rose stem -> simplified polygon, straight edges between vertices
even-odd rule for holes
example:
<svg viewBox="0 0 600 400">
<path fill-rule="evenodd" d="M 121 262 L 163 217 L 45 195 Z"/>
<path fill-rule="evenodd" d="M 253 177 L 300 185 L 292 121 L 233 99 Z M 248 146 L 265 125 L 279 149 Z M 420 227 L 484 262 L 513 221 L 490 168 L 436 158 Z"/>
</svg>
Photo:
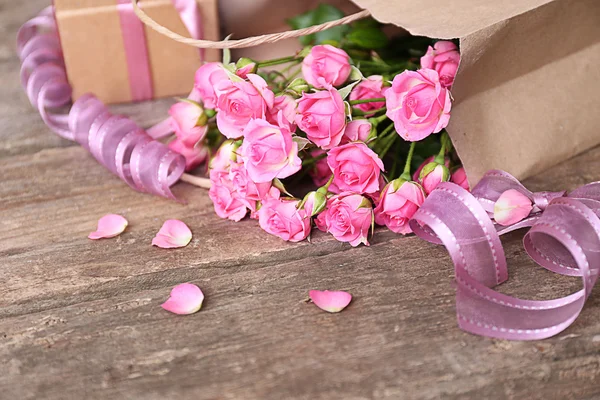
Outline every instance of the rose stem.
<svg viewBox="0 0 600 400">
<path fill-rule="evenodd" d="M 192 175 L 190 174 L 185 173 L 181 176 L 180 180 L 182 181 L 193 185 L 204 189 L 210 189 L 211 187 L 211 183 L 210 179 Z"/>
<path fill-rule="evenodd" d="M 366 103 L 375 102 L 384 102 L 387 100 L 384 98 L 373 98 L 369 99 L 365 99 L 353 100 L 349 101 L 349 104 L 352 105 L 362 104 Z"/>
<path fill-rule="evenodd" d="M 411 164 L 414 151 L 416 144 L 416 142 L 411 142 L 410 148 L 408 153 L 406 162 L 403 174 L 399 177 L 407 181 L 411 181 L 412 179 L 410 172 L 411 172 Z"/>
</svg>

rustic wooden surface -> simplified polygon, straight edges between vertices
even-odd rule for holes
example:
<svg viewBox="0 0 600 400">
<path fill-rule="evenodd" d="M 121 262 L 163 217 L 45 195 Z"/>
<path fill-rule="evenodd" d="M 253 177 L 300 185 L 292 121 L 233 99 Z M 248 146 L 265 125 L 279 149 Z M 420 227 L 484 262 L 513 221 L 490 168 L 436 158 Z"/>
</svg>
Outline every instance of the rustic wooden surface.
<svg viewBox="0 0 600 400">
<path fill-rule="evenodd" d="M 370 247 L 353 248 L 317 233 L 312 243 L 289 244 L 263 233 L 254 221 L 231 223 L 216 218 L 206 192 L 181 183 L 174 188 L 178 196 L 189 201 L 187 206 L 134 192 L 96 163 L 84 150 L 51 134 L 30 106 L 18 84 L 18 63 L 14 54 L 14 35 L 19 25 L 47 4 L 47 0 L 0 1 L 0 286 L 0 398 L 9 399 L 376 399 L 600 399 L 600 290 L 595 290 L 580 317 L 568 330 L 554 338 L 535 342 L 513 342 L 477 337 L 458 330 L 455 319 L 452 268 L 445 250 L 412 237 L 405 238 L 383 231 L 377 234 Z M 523 252 L 518 232 L 504 239 L 510 266 L 510 281 L 501 288 L 506 293 L 547 298 L 564 295 L 581 287 L 578 279 L 556 276 L 534 265 Z M 533 189 L 565 189 L 600 179 L 600 147 L 526 182 Z M 175 284 L 188 281 L 198 284 L 207 296 L 200 313 L 181 318 L 159 308 Z M 150 247 L 150 240 L 167 218 L 181 218 L 193 229 L 194 239 L 187 248 L 171 251 Z M 353 303 L 341 314 L 329 315 L 304 302 L 309 289 L 346 289 L 354 295 Z M 116 239 L 93 242 L 85 238 L 101 215 L 120 212 L 131 222 L 126 232 Z M 116 108 L 148 124 L 166 111 L 169 100 Z"/>
</svg>

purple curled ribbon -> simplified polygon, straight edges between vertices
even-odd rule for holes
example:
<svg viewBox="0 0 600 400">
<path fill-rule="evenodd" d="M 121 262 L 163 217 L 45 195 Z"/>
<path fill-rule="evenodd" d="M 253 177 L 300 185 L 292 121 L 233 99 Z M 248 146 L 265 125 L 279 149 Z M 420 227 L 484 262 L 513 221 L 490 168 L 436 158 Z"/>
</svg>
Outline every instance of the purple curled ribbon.
<svg viewBox="0 0 600 400">
<path fill-rule="evenodd" d="M 470 333 L 497 338 L 517 340 L 531 340 L 547 338 L 557 334 L 570 326 L 580 313 L 598 278 L 600 267 L 600 182 L 588 184 L 568 194 L 564 192 L 546 192 L 532 193 L 510 174 L 500 171 L 489 171 L 471 193 L 452 183 L 442 183 L 432 192 L 409 223 L 416 235 L 430 242 L 445 245 L 454 264 L 457 285 L 456 308 L 460 328 Z M 530 228 L 524 238 L 524 248 L 534 261 L 550 271 L 569 276 L 581 276 L 583 283 L 583 289 L 566 297 L 543 301 L 523 300 L 499 293 L 490 289 L 508 279 L 506 259 L 499 235 L 521 228 Z M 490 217 L 494 204 L 503 192 L 511 188 L 529 197 L 534 206 L 530 216 L 509 227 L 496 226 Z"/>
<path fill-rule="evenodd" d="M 17 43 L 18 53 L 21 60 L 21 82 L 31 103 L 39 112 L 45 123 L 56 133 L 63 138 L 77 142 L 90 152 L 100 163 L 136 190 L 174 199 L 170 187 L 179 180 L 185 169 L 185 160 L 183 156 L 170 150 L 167 146 L 155 140 L 132 120 L 126 117 L 112 114 L 100 100 L 89 94 L 83 96 L 74 102 L 68 114 L 56 113 L 48 110 L 69 105 L 71 101 L 71 88 L 68 82 L 52 7 L 48 7 L 37 16 L 24 24 L 18 32 Z"/>
</svg>

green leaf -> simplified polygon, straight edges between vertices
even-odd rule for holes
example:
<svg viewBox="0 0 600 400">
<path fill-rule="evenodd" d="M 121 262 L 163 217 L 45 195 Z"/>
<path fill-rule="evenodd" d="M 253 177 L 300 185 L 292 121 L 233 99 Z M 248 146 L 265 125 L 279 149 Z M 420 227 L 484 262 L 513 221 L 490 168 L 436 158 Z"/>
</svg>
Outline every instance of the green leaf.
<svg viewBox="0 0 600 400">
<path fill-rule="evenodd" d="M 373 27 L 364 28 L 354 29 L 347 35 L 347 40 L 352 44 L 365 49 L 377 49 L 385 47 L 388 43 L 388 38 L 379 28 Z"/>
<path fill-rule="evenodd" d="M 336 20 L 344 17 L 344 13 L 335 7 L 327 4 L 320 4 L 315 13 L 314 25 Z M 350 29 L 347 25 L 342 25 L 340 26 L 331 28 L 324 31 L 315 33 L 315 43 L 320 44 L 326 41 L 334 41 L 341 42 Z"/>
<path fill-rule="evenodd" d="M 325 4 L 320 4 L 317 8 L 287 20 L 287 23 L 294 29 L 300 29 L 320 24 L 338 19 L 343 17 L 344 13 L 335 7 Z M 303 36 L 299 38 L 302 45 L 321 44 L 325 42 L 340 42 L 350 29 L 348 26 L 339 26 L 307 36 Z"/>
<path fill-rule="evenodd" d="M 231 60 L 231 53 L 230 49 L 226 48 L 224 49 L 223 50 L 223 59 L 222 61 L 223 65 L 227 65 L 230 64 Z M 229 40 L 231 36 L 232 35 L 228 35 L 224 40 Z"/>
<path fill-rule="evenodd" d="M 353 22 L 351 26 L 356 29 L 370 28 L 374 27 L 377 28 L 381 26 L 381 24 L 377 21 L 371 17 L 367 17 L 369 18 L 364 18 L 357 21 Z"/>
<path fill-rule="evenodd" d="M 291 28 L 295 30 L 305 28 L 314 25 L 314 16 L 315 10 L 309 11 L 303 14 L 301 14 L 289 19 L 286 21 Z M 314 38 L 314 33 L 313 35 L 303 36 L 299 38 L 300 43 L 306 46 L 313 42 Z"/>
</svg>

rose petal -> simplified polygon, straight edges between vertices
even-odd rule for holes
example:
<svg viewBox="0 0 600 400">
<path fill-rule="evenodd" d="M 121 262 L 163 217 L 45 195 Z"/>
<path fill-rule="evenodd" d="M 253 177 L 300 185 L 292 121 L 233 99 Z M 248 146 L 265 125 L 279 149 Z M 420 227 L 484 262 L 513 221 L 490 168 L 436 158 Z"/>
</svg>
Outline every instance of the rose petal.
<svg viewBox="0 0 600 400">
<path fill-rule="evenodd" d="M 499 197 L 494 206 L 494 218 L 497 223 L 504 226 L 508 226 L 520 221 L 527 217 L 530 213 L 532 209 L 532 203 L 530 199 L 519 191 L 512 189 L 506 191 Z"/>
<path fill-rule="evenodd" d="M 203 293 L 199 287 L 190 283 L 185 283 L 175 286 L 171 291 L 169 299 L 161 305 L 162 308 L 170 312 L 180 315 L 186 315 L 195 313 L 201 309 L 204 298 Z"/>
<path fill-rule="evenodd" d="M 184 247 L 188 245 L 192 238 L 192 232 L 186 224 L 178 220 L 167 220 L 163 225 L 155 237 L 152 241 L 152 244 L 161 248 L 175 248 Z"/>
<path fill-rule="evenodd" d="M 128 225 L 128 221 L 123 217 L 119 215 L 113 214 L 109 214 L 104 216 L 98 220 L 97 230 L 89 234 L 87 238 L 95 240 L 103 238 L 111 238 L 116 236 L 122 233 Z"/>
<path fill-rule="evenodd" d="M 309 292 L 309 296 L 312 301 L 316 306 L 325 311 L 332 313 L 336 313 L 341 311 L 351 302 L 352 298 L 351 294 L 343 291 L 327 291 L 311 290 Z"/>
</svg>

